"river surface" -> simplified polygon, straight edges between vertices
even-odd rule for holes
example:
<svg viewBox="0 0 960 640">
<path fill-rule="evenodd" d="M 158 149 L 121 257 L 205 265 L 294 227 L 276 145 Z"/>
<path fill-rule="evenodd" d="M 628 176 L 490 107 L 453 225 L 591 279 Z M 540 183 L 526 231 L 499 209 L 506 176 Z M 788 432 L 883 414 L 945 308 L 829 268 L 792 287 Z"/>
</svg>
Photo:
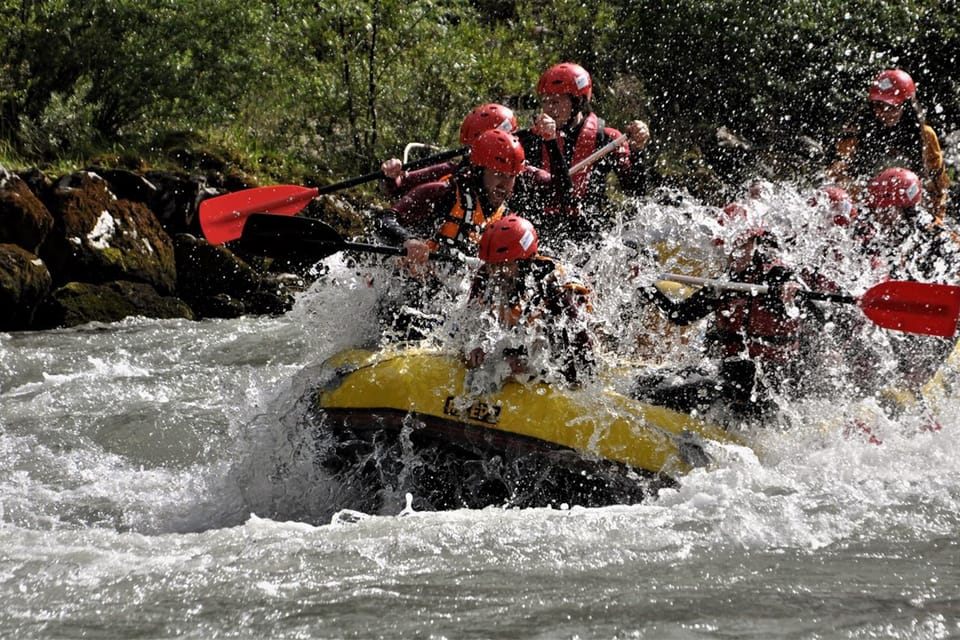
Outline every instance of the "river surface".
<svg viewBox="0 0 960 640">
<path fill-rule="evenodd" d="M 881 446 L 822 426 L 842 409 L 830 403 L 794 407 L 800 426 L 759 434 L 757 450 L 733 447 L 648 503 L 600 508 L 499 509 L 369 514 L 329 509 L 340 489 L 300 455 L 299 417 L 316 362 L 357 340 L 367 296 L 356 283 L 341 281 L 284 317 L 195 322 L 140 320 L 39 333 L 0 333 L 0 638 L 960 638 L 960 422 L 956 400 L 946 397 L 937 408 L 942 431 L 926 432 L 909 419 L 883 426 Z"/>
</svg>

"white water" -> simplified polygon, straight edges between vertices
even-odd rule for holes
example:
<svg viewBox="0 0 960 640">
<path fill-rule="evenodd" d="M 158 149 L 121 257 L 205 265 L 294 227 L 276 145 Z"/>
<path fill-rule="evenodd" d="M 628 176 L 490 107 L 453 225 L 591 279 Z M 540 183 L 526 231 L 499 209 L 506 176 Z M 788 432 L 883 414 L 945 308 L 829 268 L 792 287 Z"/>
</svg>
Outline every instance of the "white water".
<svg viewBox="0 0 960 640">
<path fill-rule="evenodd" d="M 372 297 L 364 280 L 335 260 L 336 286 L 317 287 L 287 317 L 198 323 L 142 320 L 44 333 L 0 334 L 0 619 L 0 638 L 242 637 L 661 638 L 742 637 L 944 638 L 960 636 L 960 467 L 957 398 L 947 398 L 936 408 L 942 432 L 922 432 L 916 418 L 875 419 L 882 446 L 830 427 L 851 404 L 837 398 L 792 404 L 792 429 L 769 429 L 756 436 L 757 447 L 713 450 L 717 462 L 646 504 L 593 509 L 483 510 L 329 518 L 324 509 L 341 490 L 308 464 L 296 429 L 315 363 L 350 344 L 369 340 Z M 701 250 L 688 216 L 703 217 L 701 208 L 657 208 L 654 232 L 685 239 Z M 611 239 L 611 261 L 589 266 L 612 283 L 621 246 Z M 625 306 L 609 284 L 599 312 Z M 615 325 L 626 331 L 643 323 L 629 317 Z"/>
</svg>

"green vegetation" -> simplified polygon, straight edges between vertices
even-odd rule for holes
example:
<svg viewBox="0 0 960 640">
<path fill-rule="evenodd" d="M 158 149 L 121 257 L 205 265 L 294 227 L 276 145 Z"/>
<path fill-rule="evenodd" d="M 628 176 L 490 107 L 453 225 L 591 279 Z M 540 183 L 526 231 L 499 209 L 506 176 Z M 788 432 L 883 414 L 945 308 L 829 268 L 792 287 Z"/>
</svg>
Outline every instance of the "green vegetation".
<svg viewBox="0 0 960 640">
<path fill-rule="evenodd" d="M 597 110 L 614 126 L 636 115 L 650 120 L 661 174 L 682 173 L 703 160 L 702 145 L 721 124 L 765 148 L 807 137 L 826 143 L 879 68 L 898 65 L 913 74 L 932 125 L 941 132 L 952 130 L 960 124 L 960 89 L 956 72 L 960 47 L 960 13 L 953 2 L 862 0 L 757 1 L 721 0 L 344 0 L 247 2 L 236 0 L 4 0 L 0 1 L 0 153 L 6 164 L 57 166 L 93 157 L 137 158 L 154 165 L 182 160 L 183 146 L 170 140 L 188 141 L 191 156 L 233 157 L 243 170 L 270 180 L 330 181 L 368 171 L 412 141 L 454 145 L 462 116 L 476 104 L 497 100 L 532 115 L 535 79 L 546 66 L 566 59 L 580 62 L 594 74 Z"/>
</svg>

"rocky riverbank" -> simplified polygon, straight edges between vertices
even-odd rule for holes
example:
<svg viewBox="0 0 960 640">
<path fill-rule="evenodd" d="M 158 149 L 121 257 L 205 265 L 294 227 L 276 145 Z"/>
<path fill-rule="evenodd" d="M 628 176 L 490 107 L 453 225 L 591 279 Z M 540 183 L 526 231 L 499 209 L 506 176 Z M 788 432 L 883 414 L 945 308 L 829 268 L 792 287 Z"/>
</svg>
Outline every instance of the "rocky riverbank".
<svg viewBox="0 0 960 640">
<path fill-rule="evenodd" d="M 249 184 L 223 186 L 203 176 L 157 171 L 140 173 L 124 170 L 93 168 L 52 179 L 35 170 L 15 174 L 0 167 L 0 331 L 39 330 L 73 326 L 93 321 L 114 322 L 129 316 L 196 319 L 282 313 L 291 307 L 295 293 L 308 284 L 303 278 L 274 268 L 270 261 L 205 242 L 196 217 L 200 201 Z"/>
</svg>

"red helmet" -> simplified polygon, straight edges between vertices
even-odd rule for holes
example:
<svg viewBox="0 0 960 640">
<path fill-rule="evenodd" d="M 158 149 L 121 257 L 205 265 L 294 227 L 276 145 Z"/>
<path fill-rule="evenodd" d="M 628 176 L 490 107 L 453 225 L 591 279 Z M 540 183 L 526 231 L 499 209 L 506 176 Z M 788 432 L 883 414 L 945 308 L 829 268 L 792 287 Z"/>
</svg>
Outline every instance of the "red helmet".
<svg viewBox="0 0 960 640">
<path fill-rule="evenodd" d="M 921 199 L 921 184 L 917 174 L 907 169 L 899 167 L 895 167 L 884 170 L 870 181 L 867 187 L 867 204 L 872 208 L 901 207 L 909 207 L 917 205 Z"/>
<path fill-rule="evenodd" d="M 541 76 L 537 85 L 536 91 L 538 95 L 553 94 L 566 94 L 585 97 L 589 101 L 592 97 L 592 80 L 589 73 L 582 66 L 572 63 L 561 63 L 546 70 Z"/>
<path fill-rule="evenodd" d="M 479 258 L 486 263 L 500 263 L 523 259 L 528 259 L 536 255 L 538 248 L 538 237 L 535 227 L 527 220 L 515 215 L 510 215 L 488 225 L 481 237 L 479 244 Z"/>
<path fill-rule="evenodd" d="M 748 209 L 743 205 L 733 201 L 722 209 L 722 215 L 718 217 L 717 221 L 722 227 L 726 221 L 732 221 L 738 219 L 746 219 L 749 214 Z"/>
<path fill-rule="evenodd" d="M 744 220 L 748 217 L 749 213 L 748 208 L 737 202 L 731 202 L 724 207 L 716 219 L 719 226 L 723 226 L 728 222 Z M 722 236 L 713 237 L 712 244 L 715 246 L 724 246 L 725 240 Z"/>
<path fill-rule="evenodd" d="M 881 72 L 871 84 L 868 96 L 869 100 L 897 106 L 914 97 L 916 90 L 914 80 L 905 72 L 898 69 L 892 69 Z"/>
<path fill-rule="evenodd" d="M 826 186 L 819 189 L 813 196 L 808 199 L 808 204 L 813 207 L 823 205 L 829 213 L 833 215 L 832 223 L 836 226 L 848 226 L 857 215 L 857 211 L 849 194 L 842 188 L 835 186 Z"/>
<path fill-rule="evenodd" d="M 518 125 L 514 112 L 506 106 L 494 103 L 477 106 L 465 117 L 460 129 L 459 139 L 461 144 L 470 145 L 485 131 L 492 129 L 500 129 L 512 133 L 516 132 Z"/>
<path fill-rule="evenodd" d="M 525 158 L 523 147 L 517 138 L 512 134 L 499 129 L 490 129 L 481 133 L 476 139 L 471 148 L 470 155 L 470 162 L 475 166 L 484 167 L 502 173 L 510 175 L 518 175 L 524 170 Z"/>
</svg>

